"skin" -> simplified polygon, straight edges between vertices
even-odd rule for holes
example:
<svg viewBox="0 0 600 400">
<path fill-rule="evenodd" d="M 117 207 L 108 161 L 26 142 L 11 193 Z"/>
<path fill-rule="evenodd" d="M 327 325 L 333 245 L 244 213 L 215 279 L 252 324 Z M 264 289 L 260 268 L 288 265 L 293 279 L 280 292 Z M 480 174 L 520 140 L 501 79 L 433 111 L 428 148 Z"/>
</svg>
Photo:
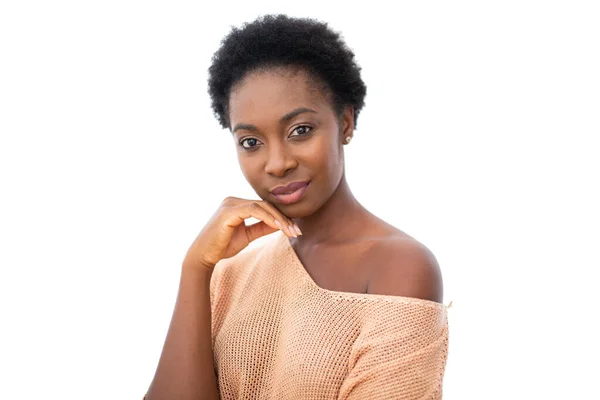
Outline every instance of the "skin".
<svg viewBox="0 0 600 400">
<path fill-rule="evenodd" d="M 262 200 L 270 203 L 299 226 L 303 234 L 288 239 L 307 272 L 321 288 L 335 291 L 402 296 L 438 302 L 442 301 L 442 282 L 438 264 L 429 250 L 413 238 L 370 213 L 354 197 L 345 179 L 343 137 L 353 136 L 353 108 L 347 106 L 339 116 L 335 113 L 326 90 L 310 75 L 299 69 L 272 69 L 251 73 L 231 90 L 229 107 L 232 132 L 243 174 Z M 172 320 L 154 378 L 145 398 L 149 400 L 160 399 L 190 399 L 194 398 L 219 399 L 211 339 L 211 319 L 210 286 L 212 270 L 184 262 L 179 290 Z M 277 202 L 269 191 L 277 186 L 304 180 L 311 181 L 305 196 L 297 203 L 286 205 Z M 282 121 L 282 117 L 299 108 L 308 108 L 315 111 L 298 113 Z M 257 148 L 247 151 L 238 144 L 249 138 L 255 139 L 243 145 Z"/>
<path fill-rule="evenodd" d="M 249 72 L 230 92 L 229 109 L 230 128 L 242 173 L 260 198 L 271 203 L 299 227 L 303 235 L 289 239 L 300 260 L 317 285 L 328 290 L 413 297 L 438 302 L 442 301 L 442 281 L 439 265 L 429 249 L 405 233 L 377 217 L 360 204 L 351 192 L 345 176 L 344 159 L 344 138 L 354 134 L 354 112 L 351 106 L 345 107 L 341 115 L 337 115 L 330 100 L 330 95 L 320 81 L 301 68 L 278 67 Z M 306 194 L 299 202 L 287 205 L 279 203 L 269 191 L 276 187 L 296 181 L 311 181 Z M 281 118 L 299 109 L 313 110 L 294 113 L 291 118 Z"/>
<path fill-rule="evenodd" d="M 262 200 L 270 203 L 299 226 L 303 234 L 289 239 L 300 261 L 315 283 L 322 288 L 335 291 L 402 296 L 440 302 L 442 298 L 441 276 L 435 258 L 427 248 L 406 234 L 373 215 L 355 199 L 345 179 L 343 138 L 353 134 L 353 109 L 347 106 L 340 116 L 336 115 L 327 94 L 315 79 L 302 70 L 273 69 L 248 74 L 242 82 L 232 89 L 229 106 L 232 132 L 242 172 Z M 176 305 L 155 375 L 145 399 L 219 399 L 211 337 L 211 319 L 210 284 L 213 269 L 204 267 L 198 268 L 196 257 L 185 256 Z M 302 180 L 311 180 L 304 198 L 295 204 L 285 205 L 277 202 L 269 192 L 275 187 Z M 299 108 L 310 108 L 316 112 L 303 112 L 281 122 L 282 117 Z M 258 148 L 248 151 L 239 146 L 239 142 L 249 138 L 255 139 L 248 146 Z M 204 243 L 202 231 L 197 242 Z"/>
</svg>

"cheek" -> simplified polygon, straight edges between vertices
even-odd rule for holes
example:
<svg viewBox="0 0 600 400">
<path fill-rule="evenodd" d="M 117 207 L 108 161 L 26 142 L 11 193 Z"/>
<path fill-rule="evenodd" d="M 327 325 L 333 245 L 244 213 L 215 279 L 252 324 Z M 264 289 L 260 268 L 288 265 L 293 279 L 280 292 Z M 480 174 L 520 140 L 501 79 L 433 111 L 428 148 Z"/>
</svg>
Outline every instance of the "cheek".
<svg viewBox="0 0 600 400">
<path fill-rule="evenodd" d="M 311 164 L 317 164 L 322 168 L 326 168 L 330 165 L 332 165 L 332 161 L 338 157 L 338 152 L 332 137 L 329 135 L 324 135 L 314 139 L 311 144 L 310 148 L 307 148 L 305 152 L 312 162 Z"/>
<path fill-rule="evenodd" d="M 337 170 L 340 165 L 340 152 L 335 142 L 332 137 L 328 137 L 319 147 L 318 152 L 318 157 L 320 161 L 320 168 L 327 172 L 328 174 L 333 175 L 337 175 Z"/>
<path fill-rule="evenodd" d="M 305 151 L 303 151 L 302 163 L 312 170 L 312 175 L 320 181 L 319 186 L 330 186 L 332 183 L 337 181 L 340 174 L 340 153 L 336 146 L 334 141 L 329 137 L 321 137 L 312 141 L 311 146 L 307 146 Z"/>
</svg>

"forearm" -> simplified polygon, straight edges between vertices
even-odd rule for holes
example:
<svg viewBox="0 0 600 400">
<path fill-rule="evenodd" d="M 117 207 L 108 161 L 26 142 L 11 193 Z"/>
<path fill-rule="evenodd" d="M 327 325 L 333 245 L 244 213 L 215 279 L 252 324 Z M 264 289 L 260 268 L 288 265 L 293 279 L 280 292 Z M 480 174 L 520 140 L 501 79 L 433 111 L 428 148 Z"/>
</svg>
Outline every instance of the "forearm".
<svg viewBox="0 0 600 400">
<path fill-rule="evenodd" d="M 180 284 L 173 315 L 155 375 L 146 395 L 146 400 L 167 400 L 171 399 L 202 400 L 218 400 L 217 381 L 214 369 L 211 328 L 210 283 L 212 271 L 206 268 L 188 267 L 184 265 L 182 269 Z"/>
</svg>

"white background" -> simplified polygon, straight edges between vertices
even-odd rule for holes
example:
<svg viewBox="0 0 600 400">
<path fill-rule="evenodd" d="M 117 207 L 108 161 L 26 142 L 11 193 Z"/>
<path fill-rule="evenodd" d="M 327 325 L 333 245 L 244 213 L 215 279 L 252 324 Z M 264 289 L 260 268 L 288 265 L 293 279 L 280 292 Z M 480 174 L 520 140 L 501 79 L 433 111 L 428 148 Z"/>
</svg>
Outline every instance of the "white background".
<svg viewBox="0 0 600 400">
<path fill-rule="evenodd" d="M 233 141 L 212 115 L 206 90 L 207 69 L 221 39 L 231 28 L 262 14 L 277 12 L 318 18 L 342 33 L 361 66 L 368 93 L 353 142 L 345 147 L 348 183 L 360 202 L 377 215 L 420 240 L 434 252 L 443 270 L 446 305 L 450 300 L 450 350 L 444 382 L 444 399 L 588 398 L 599 393 L 593 382 L 600 374 L 598 336 L 599 203 L 600 63 L 600 15 L 591 1 L 415 2 L 391 6 L 386 2 L 329 3 L 322 1 L 282 2 L 139 2 L 122 1 L 3 1 L 0 6 L 0 308 L 0 399 L 141 399 L 153 377 L 174 306 L 181 262 L 190 244 L 225 196 L 257 198 L 239 170 Z"/>
</svg>

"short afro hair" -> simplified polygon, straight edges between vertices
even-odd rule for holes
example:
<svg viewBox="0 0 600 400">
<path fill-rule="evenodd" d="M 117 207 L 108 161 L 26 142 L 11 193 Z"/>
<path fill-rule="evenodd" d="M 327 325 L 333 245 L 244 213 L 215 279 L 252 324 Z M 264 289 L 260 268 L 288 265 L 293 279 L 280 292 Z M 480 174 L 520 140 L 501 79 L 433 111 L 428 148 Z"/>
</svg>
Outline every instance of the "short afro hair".
<svg viewBox="0 0 600 400">
<path fill-rule="evenodd" d="M 223 128 L 231 129 L 229 118 L 229 100 L 232 87 L 243 79 L 249 72 L 270 67 L 298 67 L 303 68 L 322 83 L 331 95 L 332 106 L 339 117 L 346 105 L 354 107 L 354 124 L 356 128 L 358 115 L 364 105 L 364 99 L 366 95 L 366 86 L 360 76 L 360 66 L 355 62 L 353 51 L 345 45 L 340 34 L 330 29 L 326 23 L 309 18 L 293 18 L 282 14 L 261 16 L 251 23 L 246 23 L 240 28 L 233 28 L 221 42 L 221 46 L 214 54 L 209 68 L 208 91 L 211 98 L 213 112 Z"/>
</svg>

